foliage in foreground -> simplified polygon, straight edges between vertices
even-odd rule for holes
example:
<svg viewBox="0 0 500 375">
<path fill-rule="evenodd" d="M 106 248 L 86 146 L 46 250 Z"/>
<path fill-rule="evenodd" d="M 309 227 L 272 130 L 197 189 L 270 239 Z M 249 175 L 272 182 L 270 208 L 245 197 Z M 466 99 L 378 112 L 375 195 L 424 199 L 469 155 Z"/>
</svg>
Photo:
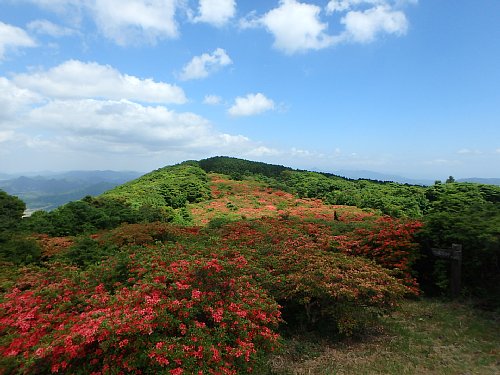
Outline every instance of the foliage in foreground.
<svg viewBox="0 0 500 375">
<path fill-rule="evenodd" d="M 18 287 L 5 295 L 0 322 L 2 334 L 2 367 L 9 373 L 44 373 L 60 371 L 85 374 L 94 373 L 113 373 L 119 369 L 130 372 L 179 374 L 186 373 L 219 373 L 234 374 L 238 371 L 250 370 L 257 354 L 275 348 L 278 336 L 273 330 L 279 321 L 279 311 L 275 302 L 249 277 L 238 272 L 242 266 L 238 259 L 203 258 L 156 249 L 140 249 L 140 252 L 130 251 L 120 261 L 125 263 L 121 274 L 116 274 L 116 259 L 111 259 L 94 269 L 82 274 L 55 266 L 46 271 L 30 272 L 23 278 L 33 280 L 31 285 L 24 281 L 23 290 Z M 107 271 L 115 276 L 106 278 Z M 107 284 L 97 281 L 97 276 Z"/>
<path fill-rule="evenodd" d="M 131 372 L 180 374 L 239 373 L 251 371 L 261 356 L 278 346 L 277 328 L 282 314 L 287 324 L 318 329 L 322 327 L 344 335 L 349 335 L 372 323 L 376 317 L 391 310 L 409 289 L 384 269 L 369 261 L 336 252 L 333 247 L 335 234 L 326 224 L 269 218 L 250 222 L 233 223 L 212 229 L 182 228 L 163 223 L 126 225 L 112 231 L 93 236 L 88 252 L 109 248 L 108 256 L 94 264 L 82 262 L 79 268 L 58 263 L 56 259 L 70 261 L 75 254 L 66 249 L 43 268 L 24 268 L 24 273 L 4 295 L 0 308 L 0 338 L 1 366 L 8 373 L 66 372 L 79 373 L 113 373 L 119 369 Z"/>
</svg>

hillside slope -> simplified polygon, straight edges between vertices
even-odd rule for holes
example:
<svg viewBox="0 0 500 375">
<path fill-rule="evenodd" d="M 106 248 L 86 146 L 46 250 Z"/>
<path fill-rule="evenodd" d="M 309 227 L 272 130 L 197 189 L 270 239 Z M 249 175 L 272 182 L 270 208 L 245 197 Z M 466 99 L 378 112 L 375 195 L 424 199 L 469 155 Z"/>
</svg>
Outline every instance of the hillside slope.
<svg viewBox="0 0 500 375">
<path fill-rule="evenodd" d="M 343 343 L 349 335 L 367 340 L 381 330 L 392 337 L 399 331 L 403 337 L 392 339 L 394 345 L 410 347 L 410 352 L 377 346 L 399 358 L 397 368 L 409 372 L 445 369 L 442 363 L 453 359 L 442 354 L 442 349 L 468 356 L 465 366 L 453 362 L 453 371 L 495 369 L 495 336 L 466 330 L 469 336 L 481 340 L 481 348 L 455 350 L 456 341 L 443 341 L 441 333 L 434 335 L 431 343 L 440 349 L 431 351 L 420 345 L 425 338 L 415 330 L 403 330 L 389 317 L 405 297 L 420 295 L 419 281 L 446 290 L 447 260 L 434 258 L 429 250 L 456 240 L 463 244 L 463 291 L 490 307 L 498 303 L 500 216 L 500 189 L 483 185 L 458 183 L 438 184 L 427 188 L 362 180 L 354 182 L 337 176 L 227 158 L 216 158 L 198 162 L 190 161 L 156 170 L 96 197 L 69 203 L 51 212 L 36 212 L 32 217 L 21 220 L 22 201 L 1 193 L 0 206 L 12 209 L 0 211 L 0 286 L 0 367 L 6 374 L 63 372 L 74 373 L 112 373 L 126 370 L 131 373 L 263 373 L 293 373 L 303 367 L 307 373 L 342 372 L 329 358 L 343 353 L 330 348 L 328 342 Z M 432 318 L 431 307 L 406 321 L 432 331 L 437 325 L 423 325 L 418 322 Z M 385 366 L 385 360 L 361 367 L 365 373 L 397 373 Z M 317 363 L 300 354 L 322 341 Z M 270 361 L 286 361 L 290 366 L 274 366 Z M 425 362 L 408 365 L 406 358 Z M 358 207 L 337 202 L 360 202 Z M 410 216 L 423 217 L 423 222 Z"/>
</svg>

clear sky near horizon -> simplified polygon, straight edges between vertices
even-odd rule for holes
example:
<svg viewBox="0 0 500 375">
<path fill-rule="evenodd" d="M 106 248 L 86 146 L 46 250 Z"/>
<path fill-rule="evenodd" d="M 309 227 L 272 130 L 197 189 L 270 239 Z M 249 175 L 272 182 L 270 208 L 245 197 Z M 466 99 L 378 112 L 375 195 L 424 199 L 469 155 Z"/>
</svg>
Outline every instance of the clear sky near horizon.
<svg viewBox="0 0 500 375">
<path fill-rule="evenodd" d="M 444 179 L 450 175 L 457 177 L 500 177 L 500 1 L 496 0 L 265 0 L 0 0 L 0 172 L 11 173 L 20 171 L 102 169 L 147 171 L 185 160 L 225 155 L 320 171 L 368 170 L 417 178 Z"/>
</svg>

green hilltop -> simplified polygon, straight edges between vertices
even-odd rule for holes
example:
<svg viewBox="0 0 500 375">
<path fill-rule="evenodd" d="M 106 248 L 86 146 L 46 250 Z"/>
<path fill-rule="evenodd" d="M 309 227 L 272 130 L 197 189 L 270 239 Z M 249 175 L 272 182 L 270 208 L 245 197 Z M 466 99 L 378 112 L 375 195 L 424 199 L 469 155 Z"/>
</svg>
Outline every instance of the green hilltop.
<svg viewBox="0 0 500 375">
<path fill-rule="evenodd" d="M 253 373 L 272 374 L 299 373 L 307 361 L 319 373 L 337 372 L 342 366 L 328 358 L 332 344 L 344 343 L 347 336 L 359 337 L 362 346 L 374 344 L 374 353 L 396 353 L 397 367 L 389 368 L 386 360 L 367 366 L 349 361 L 346 366 L 352 373 L 379 373 L 454 372 L 486 373 L 499 368 L 493 357 L 499 338 L 492 335 L 495 320 L 482 319 L 480 333 L 472 324 L 463 324 L 464 316 L 479 315 L 475 309 L 456 308 L 457 303 L 418 301 L 419 295 L 449 297 L 449 260 L 434 256 L 432 249 L 462 244 L 462 300 L 470 300 L 483 309 L 494 310 L 500 308 L 500 186 L 449 181 L 428 186 L 343 178 L 332 174 L 292 169 L 288 167 L 226 157 L 216 157 L 163 167 L 96 196 L 70 202 L 50 212 L 36 211 L 31 217 L 21 218 L 26 203 L 0 190 L 0 372 L 6 374 L 65 373 L 117 373 L 125 369 L 131 373 Z M 454 341 L 457 327 L 449 327 L 450 320 L 457 323 L 472 343 L 481 342 L 480 349 Z M 312 364 L 304 359 L 313 350 L 324 352 L 322 363 Z M 446 348 L 454 353 L 431 352 L 424 347 L 431 338 L 433 347 Z M 397 337 L 397 349 L 390 343 L 379 344 L 387 334 Z M 439 332 L 428 337 L 421 332 L 422 328 Z"/>
<path fill-rule="evenodd" d="M 272 187 L 295 193 L 300 197 L 321 199 L 331 205 L 347 205 L 380 210 L 381 213 L 399 217 L 404 216 L 421 217 L 427 206 L 424 186 L 365 180 L 352 180 L 331 174 L 297 170 L 287 167 L 228 157 L 214 157 L 198 161 L 189 161 L 172 166 L 161 168 L 106 192 L 101 196 L 124 200 L 134 207 L 149 205 L 156 207 L 168 206 L 179 209 L 189 203 L 197 202 L 210 198 L 207 173 L 217 173 L 227 175 L 235 180 L 248 179 L 258 179 Z"/>
</svg>

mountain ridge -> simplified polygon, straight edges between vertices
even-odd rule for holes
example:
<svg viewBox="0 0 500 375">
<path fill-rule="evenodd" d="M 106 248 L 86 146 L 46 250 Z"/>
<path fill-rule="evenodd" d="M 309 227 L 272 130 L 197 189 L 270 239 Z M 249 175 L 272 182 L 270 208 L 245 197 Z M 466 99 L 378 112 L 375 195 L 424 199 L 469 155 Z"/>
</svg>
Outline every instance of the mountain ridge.
<svg viewBox="0 0 500 375">
<path fill-rule="evenodd" d="M 93 196 L 98 195 L 112 188 L 125 182 L 138 177 L 141 173 L 129 171 L 124 172 L 114 171 L 70 171 L 46 175 L 22 176 L 4 180 L 0 180 L 0 189 L 12 195 L 17 196 L 27 203 L 27 209 L 31 211 L 39 209 L 51 210 L 71 201 L 77 200 L 89 195 Z"/>
<path fill-rule="evenodd" d="M 15 175 L 0 174 L 0 188 L 8 193 L 19 197 L 26 202 L 28 210 L 35 210 L 40 209 L 51 210 L 71 201 L 80 199 L 88 195 L 97 196 L 125 183 L 149 174 L 155 171 L 147 173 L 132 171 L 95 170 L 74 170 L 76 171 L 28 173 L 21 176 L 11 177 Z M 349 181 L 358 181 L 365 180 L 380 183 L 393 183 L 420 186 L 431 186 L 436 182 L 429 179 L 417 179 L 365 170 L 340 170 L 331 172 L 303 170 L 285 166 L 224 156 L 219 156 L 196 161 L 184 161 L 178 165 L 198 164 L 206 171 L 213 169 L 220 173 L 226 173 L 240 179 L 246 174 L 263 173 L 268 177 L 274 178 L 285 171 L 318 173 L 325 176 L 340 178 Z M 500 178 L 458 178 L 456 182 L 466 182 L 500 186 Z M 231 161 L 231 169 L 229 170 L 227 165 L 227 161 Z"/>
</svg>

